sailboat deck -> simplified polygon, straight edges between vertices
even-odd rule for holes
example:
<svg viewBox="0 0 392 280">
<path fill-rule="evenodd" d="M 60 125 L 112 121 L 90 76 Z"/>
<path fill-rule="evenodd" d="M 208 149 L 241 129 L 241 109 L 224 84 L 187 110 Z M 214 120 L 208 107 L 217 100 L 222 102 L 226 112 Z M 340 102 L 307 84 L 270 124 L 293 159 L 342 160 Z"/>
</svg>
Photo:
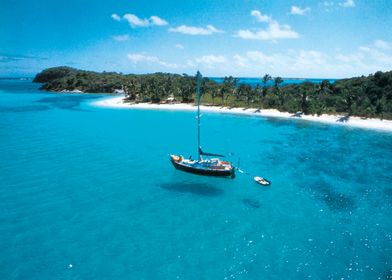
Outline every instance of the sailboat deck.
<svg viewBox="0 0 392 280">
<path fill-rule="evenodd" d="M 234 167 L 229 163 L 220 161 L 219 159 L 210 159 L 198 161 L 189 159 L 185 159 L 171 154 L 170 159 L 175 168 L 184 171 L 192 173 L 201 175 L 216 176 L 229 176 L 234 177 Z"/>
</svg>

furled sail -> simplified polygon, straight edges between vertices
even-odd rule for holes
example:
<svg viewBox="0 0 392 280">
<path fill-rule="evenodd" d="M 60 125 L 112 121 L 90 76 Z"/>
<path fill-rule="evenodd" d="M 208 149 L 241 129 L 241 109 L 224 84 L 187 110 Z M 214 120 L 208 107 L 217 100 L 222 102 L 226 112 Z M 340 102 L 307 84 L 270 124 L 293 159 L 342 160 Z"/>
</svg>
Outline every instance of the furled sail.
<svg viewBox="0 0 392 280">
<path fill-rule="evenodd" d="M 199 153 L 200 155 L 211 156 L 224 157 L 224 155 L 217 154 L 204 152 L 202 150 L 200 146 L 199 148 Z"/>
</svg>

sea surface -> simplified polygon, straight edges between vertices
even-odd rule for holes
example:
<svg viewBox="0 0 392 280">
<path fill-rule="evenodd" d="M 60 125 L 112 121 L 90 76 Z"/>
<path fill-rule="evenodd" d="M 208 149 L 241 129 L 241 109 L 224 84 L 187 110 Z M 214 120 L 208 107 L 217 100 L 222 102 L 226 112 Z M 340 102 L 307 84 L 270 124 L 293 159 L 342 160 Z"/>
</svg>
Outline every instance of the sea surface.
<svg viewBox="0 0 392 280">
<path fill-rule="evenodd" d="M 170 153 L 196 156 L 196 121 L 194 112 L 114 109 L 93 107 L 91 102 L 108 96 L 80 94 L 59 94 L 42 92 L 30 81 L 0 80 L 0 279 L 277 279 L 390 279 L 392 272 L 392 133 L 381 132 L 295 120 L 204 113 L 202 119 L 202 146 L 205 151 L 226 154 L 236 164 L 240 157 L 240 167 L 250 174 L 262 176 L 273 182 L 269 188 L 258 185 L 247 175 L 239 173 L 235 179 L 201 177 L 174 170 L 168 159 Z"/>
</svg>

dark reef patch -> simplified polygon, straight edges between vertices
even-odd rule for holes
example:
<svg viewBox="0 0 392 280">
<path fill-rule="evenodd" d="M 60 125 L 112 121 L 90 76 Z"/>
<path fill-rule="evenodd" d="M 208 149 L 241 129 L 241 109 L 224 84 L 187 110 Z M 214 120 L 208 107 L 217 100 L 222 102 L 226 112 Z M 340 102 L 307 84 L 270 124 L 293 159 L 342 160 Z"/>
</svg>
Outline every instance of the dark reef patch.
<svg viewBox="0 0 392 280">
<path fill-rule="evenodd" d="M 387 188 L 382 192 L 384 192 L 385 198 L 386 201 L 388 206 L 391 207 L 392 205 L 392 188 Z"/>
<path fill-rule="evenodd" d="M 79 111 L 86 111 L 79 108 L 78 108 L 83 101 L 88 100 L 96 99 L 96 96 L 92 95 L 93 96 L 83 95 L 72 95 L 69 94 L 65 95 L 57 95 L 53 97 L 45 97 L 38 100 L 35 102 L 47 104 L 55 108 L 68 110 Z"/>
<path fill-rule="evenodd" d="M 315 198 L 317 198 L 326 204 L 331 210 L 336 211 L 351 211 L 357 208 L 356 202 L 354 198 L 345 194 L 339 192 L 335 190 L 333 186 L 324 180 L 320 179 L 310 184 L 309 183 L 305 185 L 308 190 L 313 193 Z"/>
<path fill-rule="evenodd" d="M 336 192 L 332 190 L 329 190 L 325 192 L 321 198 L 327 205 L 331 210 L 344 210 L 348 211 L 352 210 L 356 208 L 356 204 L 353 198 L 350 197 L 341 193 Z"/>
<path fill-rule="evenodd" d="M 387 197 L 392 199 L 392 188 L 386 188 L 384 191 L 384 193 Z"/>
</svg>

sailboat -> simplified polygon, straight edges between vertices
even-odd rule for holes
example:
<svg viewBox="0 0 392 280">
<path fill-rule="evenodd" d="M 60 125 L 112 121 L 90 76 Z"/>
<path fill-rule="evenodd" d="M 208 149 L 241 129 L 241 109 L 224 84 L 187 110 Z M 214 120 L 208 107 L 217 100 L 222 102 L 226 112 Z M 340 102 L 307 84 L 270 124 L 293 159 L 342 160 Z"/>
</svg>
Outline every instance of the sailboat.
<svg viewBox="0 0 392 280">
<path fill-rule="evenodd" d="M 198 101 L 197 116 L 198 138 L 198 159 L 194 160 L 190 158 L 186 159 L 182 156 L 174 155 L 170 155 L 170 160 L 175 168 L 179 170 L 199 175 L 212 176 L 228 177 L 235 178 L 235 168 L 230 162 L 221 160 L 220 157 L 225 157 L 222 155 L 204 152 L 201 147 L 200 132 L 200 81 L 201 75 L 199 71 L 197 73 L 197 95 Z M 207 156 L 204 160 L 203 156 Z M 215 158 L 208 158 L 213 157 Z"/>
</svg>

